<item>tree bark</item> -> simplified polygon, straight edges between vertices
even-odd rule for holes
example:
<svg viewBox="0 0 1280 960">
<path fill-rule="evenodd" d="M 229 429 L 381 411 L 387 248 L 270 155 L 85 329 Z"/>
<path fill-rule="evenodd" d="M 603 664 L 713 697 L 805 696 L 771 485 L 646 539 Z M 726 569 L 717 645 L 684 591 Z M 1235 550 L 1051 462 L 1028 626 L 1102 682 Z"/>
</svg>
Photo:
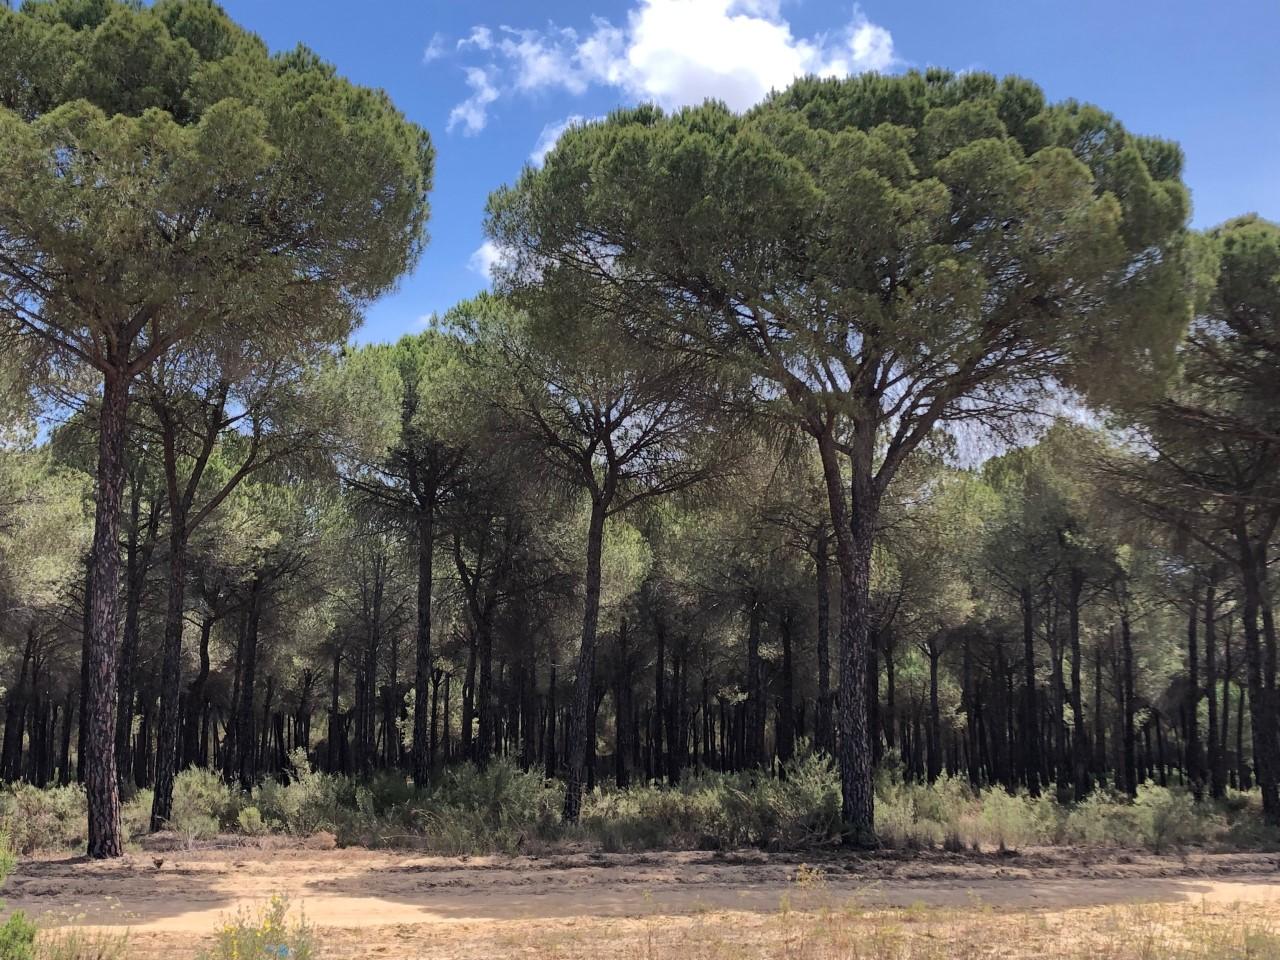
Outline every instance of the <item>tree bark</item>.
<svg viewBox="0 0 1280 960">
<path fill-rule="evenodd" d="M 1023 663 L 1024 673 L 1023 696 L 1023 718 L 1021 734 L 1023 779 L 1029 793 L 1038 797 L 1040 789 L 1039 771 L 1041 746 L 1040 741 L 1035 670 L 1033 602 L 1030 588 L 1024 586 L 1020 593 L 1023 624 Z"/>
<path fill-rule="evenodd" d="M 937 780 L 941 774 L 942 769 L 938 671 L 941 649 L 935 637 L 929 644 L 926 652 L 929 663 L 929 717 L 927 735 L 927 779 L 931 783 Z"/>
<path fill-rule="evenodd" d="M 85 711 L 85 781 L 88 804 L 88 855 L 93 858 L 117 857 L 123 854 L 119 791 L 114 746 L 118 653 L 119 520 L 125 473 L 124 457 L 130 384 L 121 371 L 114 370 L 106 372 L 100 413 L 95 518 L 92 552 L 91 630 L 86 642 L 87 680 Z"/>
<path fill-rule="evenodd" d="M 173 787 L 178 757 L 178 700 L 181 683 L 181 651 L 186 583 L 187 519 L 179 505 L 175 483 L 170 492 L 171 526 L 169 550 L 168 592 L 164 632 L 156 761 L 156 777 L 150 821 L 151 831 L 163 830 L 171 816 Z"/>
<path fill-rule="evenodd" d="M 785 606 L 781 612 L 780 621 L 780 632 L 782 644 L 782 669 L 778 727 L 776 748 L 779 761 L 785 764 L 793 758 L 795 745 L 796 711 L 794 690 L 795 684 L 793 655 L 792 618 L 790 606 Z"/>
<path fill-rule="evenodd" d="M 1187 704 L 1185 758 L 1187 776 L 1197 800 L 1202 797 L 1204 785 L 1204 760 L 1199 729 L 1199 707 L 1201 696 L 1199 665 L 1198 628 L 1201 610 L 1199 582 L 1193 585 L 1187 620 L 1188 681 L 1189 700 Z"/>
<path fill-rule="evenodd" d="M 765 762 L 765 727 L 767 716 L 767 708 L 763 678 L 763 670 L 760 655 L 760 645 L 763 613 L 762 606 L 753 591 L 749 599 L 749 612 L 747 656 L 747 718 L 749 726 L 747 737 L 747 765 L 758 766 Z M 675 748 L 669 744 L 669 749 Z"/>
<path fill-rule="evenodd" d="M 1236 532 L 1242 578 L 1242 621 L 1245 639 L 1245 660 L 1253 733 L 1255 776 L 1261 791 L 1264 817 L 1269 824 L 1280 825 L 1280 745 L 1277 741 L 1276 717 L 1272 709 L 1272 698 L 1267 681 L 1267 672 L 1259 624 L 1262 603 L 1256 551 L 1242 522 Z"/>
<path fill-rule="evenodd" d="M 1124 779 L 1124 788 L 1130 796 L 1136 795 L 1138 784 L 1135 719 L 1136 705 L 1134 670 L 1134 656 L 1131 627 L 1127 614 L 1121 614 L 1122 668 L 1121 687 L 1123 704 L 1122 719 Z"/>
<path fill-rule="evenodd" d="M 417 611 L 415 641 L 415 704 L 412 759 L 414 784 L 421 788 L 427 784 L 431 773 L 428 711 L 432 666 L 430 643 L 431 633 L 432 566 L 434 542 L 434 510 L 429 506 L 419 514 L 417 525 L 418 574 L 417 593 Z"/>
<path fill-rule="evenodd" d="M 817 650 L 818 690 L 817 714 L 815 724 L 815 745 L 820 751 L 832 753 L 834 749 L 834 739 L 832 727 L 832 702 L 830 686 L 830 593 L 828 552 L 829 548 L 828 536 L 825 532 L 818 540 L 815 555 L 817 570 L 816 574 L 817 608 Z"/>
<path fill-rule="evenodd" d="M 869 421 L 856 422 L 850 453 L 852 510 L 846 508 L 845 489 L 834 441 L 829 431 L 818 436 L 820 456 L 836 540 L 838 564 L 841 572 L 841 619 L 839 639 L 839 687 L 837 705 L 839 741 L 837 746 L 842 792 L 842 814 L 845 842 L 852 846 L 876 846 L 866 676 L 870 630 L 870 579 L 872 550 L 879 502 L 873 478 L 875 436 Z"/>
<path fill-rule="evenodd" d="M 1080 610 L 1084 581 L 1083 572 L 1077 567 L 1073 567 L 1070 574 L 1068 606 L 1069 634 L 1071 657 L 1070 699 L 1073 716 L 1072 760 L 1075 800 L 1080 801 L 1088 794 L 1092 786 L 1089 773 L 1089 739 L 1084 718 L 1082 685 L 1083 659 L 1081 647 Z M 1093 723 L 1096 729 L 1101 730 L 1100 718 L 1095 716 Z"/>
<path fill-rule="evenodd" d="M 236 767 L 241 787 L 246 790 L 251 789 L 256 779 L 254 723 L 254 708 L 260 604 L 259 597 L 260 582 L 256 578 L 251 585 L 241 659 L 241 677 L 236 724 Z"/>
<path fill-rule="evenodd" d="M 582 793 L 586 770 L 588 725 L 594 714 L 592 701 L 593 685 L 593 669 L 600 600 L 602 546 L 607 507 L 600 497 L 593 498 L 588 534 L 585 580 L 585 598 L 582 633 L 573 690 L 568 737 L 568 777 L 562 818 L 569 823 L 576 823 L 580 814 Z"/>
</svg>

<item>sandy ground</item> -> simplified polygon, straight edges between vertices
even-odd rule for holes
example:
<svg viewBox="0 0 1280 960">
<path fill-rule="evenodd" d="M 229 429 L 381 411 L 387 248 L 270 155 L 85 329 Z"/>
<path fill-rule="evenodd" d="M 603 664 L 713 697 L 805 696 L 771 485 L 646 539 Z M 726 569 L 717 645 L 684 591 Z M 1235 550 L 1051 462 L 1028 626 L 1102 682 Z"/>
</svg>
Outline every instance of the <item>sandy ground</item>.
<svg viewBox="0 0 1280 960">
<path fill-rule="evenodd" d="M 1077 851 L 1031 851 L 1015 856 L 966 854 L 772 855 L 755 852 L 548 855 L 543 857 L 434 857 L 367 850 L 326 850 L 274 844 L 147 852 L 106 863 L 74 858 L 25 860 L 3 890 L 9 906 L 24 909 L 46 928 L 76 925 L 129 929 L 130 957 L 188 957 L 228 914 L 282 892 L 316 926 L 328 957 L 384 957 L 518 955 L 520 946 L 579 926 L 634 937 L 638 924 L 690 922 L 696 918 L 776 915 L 781 907 L 802 910 L 831 906 L 977 908 L 1011 911 L 1059 911 L 1140 902 L 1250 903 L 1280 919 L 1280 854 L 1190 854 L 1174 857 L 1131 855 L 1090 856 Z"/>
</svg>

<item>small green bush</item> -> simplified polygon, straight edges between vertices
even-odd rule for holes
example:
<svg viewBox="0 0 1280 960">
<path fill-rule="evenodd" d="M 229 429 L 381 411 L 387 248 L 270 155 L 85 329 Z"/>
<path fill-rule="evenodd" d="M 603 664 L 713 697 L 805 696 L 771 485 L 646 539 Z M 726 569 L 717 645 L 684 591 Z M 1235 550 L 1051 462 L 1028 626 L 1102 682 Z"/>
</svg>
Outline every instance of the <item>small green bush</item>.
<svg viewBox="0 0 1280 960">
<path fill-rule="evenodd" d="M 268 832 L 268 826 L 257 807 L 251 805 L 242 809 L 238 815 L 238 825 L 241 832 L 249 836 L 259 836 Z"/>
<path fill-rule="evenodd" d="M 0 960 L 34 960 L 36 953 L 35 941 L 37 932 L 36 926 L 28 919 L 23 911 L 14 911 L 0 927 Z"/>
<path fill-rule="evenodd" d="M 1045 842 L 1050 839 L 1042 811 L 1034 801 L 1024 793 L 1011 794 L 1000 788 L 991 788 L 982 792 L 980 799 L 980 809 L 975 819 L 975 839 L 984 845 L 995 846 L 999 851 L 1014 850 L 1030 845 Z"/>
<path fill-rule="evenodd" d="M 146 834 L 150 828 L 150 817 L 153 800 L 153 791 L 149 789 L 143 789 L 138 791 L 128 801 L 123 804 L 121 813 L 122 823 L 126 836 L 132 839 Z"/>
<path fill-rule="evenodd" d="M 182 825 L 189 826 L 197 823 L 203 828 L 208 828 L 209 820 L 213 822 L 212 832 L 231 827 L 236 823 L 239 812 L 245 801 L 240 791 L 223 781 L 219 773 L 211 769 L 189 768 L 178 773 L 174 782 L 171 828 L 182 833 Z"/>
<path fill-rule="evenodd" d="M 198 953 L 199 960 L 248 960 L 252 958 L 286 958 L 290 960 L 311 960 L 315 957 L 314 936 L 312 929 L 303 916 L 292 922 L 289 918 L 289 907 L 287 898 L 277 895 L 257 911 L 243 909 L 225 921 L 216 932 L 214 948 Z"/>
<path fill-rule="evenodd" d="M 29 784 L 20 783 L 9 786 L 0 796 L 0 824 L 18 853 L 28 855 L 40 850 L 65 849 L 83 844 L 87 836 L 87 802 L 83 787 L 78 785 L 38 788 Z"/>
<path fill-rule="evenodd" d="M 34 947 L 36 928 L 23 911 L 14 911 L 0 927 L 0 960 L 31 960 L 34 956 Z M 11 841 L 6 834 L 0 833 L 0 885 L 13 871 L 17 862 Z M 0 900 L 0 909 L 5 905 Z"/>
<path fill-rule="evenodd" d="M 1108 789 L 1097 789 L 1071 808 L 1065 819 L 1062 836 L 1067 843 L 1080 846 L 1138 846 L 1141 833 L 1132 807 L 1122 795 Z"/>
<path fill-rule="evenodd" d="M 1169 848 L 1206 840 L 1217 831 L 1211 816 L 1197 809 L 1193 798 L 1186 790 L 1167 788 L 1148 782 L 1140 786 L 1132 805 L 1144 844 L 1158 854 Z"/>
</svg>

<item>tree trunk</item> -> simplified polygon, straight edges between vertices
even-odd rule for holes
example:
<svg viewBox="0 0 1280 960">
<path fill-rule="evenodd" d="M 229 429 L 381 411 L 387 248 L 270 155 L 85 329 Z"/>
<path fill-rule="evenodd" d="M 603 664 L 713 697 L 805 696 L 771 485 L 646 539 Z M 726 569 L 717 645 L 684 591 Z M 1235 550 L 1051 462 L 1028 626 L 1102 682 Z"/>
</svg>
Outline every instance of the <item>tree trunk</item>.
<svg viewBox="0 0 1280 960">
<path fill-rule="evenodd" d="M 593 682 L 593 669 L 600 600 L 602 543 L 606 517 L 606 504 L 598 497 L 593 500 L 589 525 L 585 577 L 585 597 L 582 635 L 575 676 L 568 734 L 568 780 L 564 802 L 563 819 L 569 823 L 576 823 L 581 809 L 581 799 L 586 770 L 588 725 L 594 714 L 592 702 Z"/>
<path fill-rule="evenodd" d="M 796 711 L 794 690 L 795 684 L 793 654 L 792 621 L 791 609 L 786 605 L 781 612 L 780 623 L 780 631 L 782 644 L 782 663 L 781 690 L 777 739 L 777 752 L 779 761 L 784 764 L 793 758 L 795 745 Z"/>
<path fill-rule="evenodd" d="M 1035 671 L 1033 602 L 1030 587 L 1023 586 L 1020 596 L 1023 624 L 1024 679 L 1023 690 L 1023 721 L 1021 733 L 1023 780 L 1031 796 L 1038 796 L 1040 791 L 1039 766 L 1041 745 L 1040 740 Z"/>
<path fill-rule="evenodd" d="M 615 783 L 620 790 L 630 786 L 630 754 L 633 747 L 631 741 L 632 693 L 631 656 L 629 646 L 627 617 L 621 617 L 618 634 L 618 665 L 614 697 L 615 715 Z"/>
<path fill-rule="evenodd" d="M 557 672 L 556 663 L 553 658 L 550 666 L 547 703 L 547 714 L 546 721 L 547 725 L 544 754 L 545 758 L 545 777 L 549 780 L 557 776 L 558 770 L 556 728 L 557 707 L 556 698 L 556 690 Z"/>
<path fill-rule="evenodd" d="M 841 619 L 839 639 L 839 685 L 837 705 L 839 737 L 837 748 L 842 790 L 842 814 L 846 843 L 855 846 L 875 846 L 874 809 L 866 677 L 871 620 L 870 595 L 871 559 L 879 501 L 873 478 L 875 432 L 869 421 L 856 423 L 850 452 L 852 512 L 846 506 L 844 481 L 833 439 L 828 431 L 818 438 L 828 502 L 836 535 L 838 564 L 841 572 Z"/>
<path fill-rule="evenodd" d="M 129 533 L 126 549 L 125 573 L 126 605 L 118 674 L 116 728 L 115 746 L 118 776 L 123 780 L 130 765 L 129 754 L 132 730 L 134 687 L 134 671 L 139 635 L 140 608 L 145 580 L 145 564 L 142 560 L 139 528 L 141 496 L 136 482 L 130 494 L 129 517 Z"/>
<path fill-rule="evenodd" d="M 478 719 L 478 731 L 474 754 L 475 761 L 482 765 L 488 763 L 494 740 L 494 715 L 492 683 L 493 654 L 492 633 L 486 617 L 478 624 L 477 653 L 479 664 L 479 680 L 476 688 L 475 709 Z"/>
<path fill-rule="evenodd" d="M 237 714 L 236 727 L 237 768 L 240 785 L 245 790 L 251 789 L 256 780 L 254 722 L 254 708 L 259 618 L 259 581 L 255 578 L 251 585 L 246 629 L 244 636 L 241 663 L 240 697 Z"/>
<path fill-rule="evenodd" d="M 1246 671 L 1254 741 L 1254 772 L 1261 791 L 1264 817 L 1272 825 L 1280 825 L 1280 745 L 1277 741 L 1276 718 L 1271 708 L 1273 699 L 1267 683 L 1267 670 L 1258 623 L 1262 602 L 1256 554 L 1248 533 L 1242 522 L 1237 532 L 1242 578 L 1242 621 L 1244 630 Z"/>
<path fill-rule="evenodd" d="M 117 698 L 119 543 L 120 508 L 125 476 L 124 457 L 130 384 L 120 371 L 108 371 L 104 376 L 104 387 L 100 413 L 95 518 L 92 552 L 91 630 L 86 644 L 87 688 L 85 707 L 85 780 L 88 803 L 88 855 L 93 858 L 117 857 L 123 854 L 118 776 L 114 753 L 115 711 Z"/>
<path fill-rule="evenodd" d="M 765 727 L 767 716 L 767 708 L 760 651 L 763 610 L 753 591 L 749 601 L 749 612 L 746 683 L 747 691 L 747 721 L 749 726 L 747 734 L 747 765 L 758 766 L 765 762 Z"/>
<path fill-rule="evenodd" d="M 1082 800 L 1091 789 L 1089 770 L 1089 740 L 1084 719 L 1082 686 L 1083 658 L 1081 647 L 1080 610 L 1084 581 L 1083 571 L 1073 566 L 1070 575 L 1068 606 L 1069 636 L 1071 655 L 1070 699 L 1073 717 L 1072 759 L 1074 795 L 1077 802 Z M 1095 715 L 1094 726 L 1100 731 L 1099 717 Z"/>
<path fill-rule="evenodd" d="M 152 831 L 162 830 L 171 816 L 173 787 L 178 757 L 178 701 L 181 683 L 181 649 L 186 581 L 187 518 L 179 506 L 175 483 L 171 482 L 170 499 L 171 520 L 168 587 L 163 644 L 155 786 L 150 822 Z"/>
<path fill-rule="evenodd" d="M 1103 711 L 1103 678 L 1101 645 L 1099 643 L 1094 652 L 1094 712 L 1093 716 L 1094 734 L 1094 766 L 1095 774 L 1101 783 L 1106 781 L 1107 769 L 1106 728 Z"/>
<path fill-rule="evenodd" d="M 832 700 L 830 686 L 830 592 L 828 551 L 829 547 L 828 535 L 824 533 L 818 540 L 815 554 L 817 569 L 817 645 L 818 697 L 815 727 L 815 746 L 823 752 L 832 753 L 835 745 L 832 724 Z"/>
<path fill-rule="evenodd" d="M 1138 782 L 1136 751 L 1136 733 L 1135 726 L 1136 700 L 1134 670 L 1134 654 L 1132 642 L 1131 626 L 1127 614 L 1121 615 L 1122 665 L 1122 680 L 1123 708 L 1122 715 L 1124 776 L 1126 792 L 1131 796 L 1136 796 Z"/>
<path fill-rule="evenodd" d="M 654 622 L 657 647 L 656 651 L 654 681 L 655 687 L 655 699 L 650 725 L 650 763 L 648 771 L 648 779 L 657 779 L 666 767 L 665 738 L 664 727 L 666 712 L 666 695 L 665 690 L 666 678 L 666 634 L 660 615 L 655 615 Z"/>
<path fill-rule="evenodd" d="M 419 516 L 417 524 L 418 573 L 415 648 L 415 705 L 412 760 L 414 784 L 421 788 L 427 785 L 430 775 L 429 719 L 427 705 L 429 701 L 432 666 L 430 643 L 431 635 L 432 564 L 434 543 L 433 510 L 429 505 Z"/>
<path fill-rule="evenodd" d="M 1199 730 L 1199 707 L 1201 692 L 1199 668 L 1198 625 L 1201 612 L 1199 582 L 1193 585 L 1187 623 L 1188 687 L 1189 700 L 1187 704 L 1185 755 L 1186 775 L 1197 799 L 1202 799 L 1204 784 L 1204 761 Z"/>
<path fill-rule="evenodd" d="M 927 653 L 929 664 L 929 718 L 927 736 L 927 779 L 931 783 L 937 780 L 941 774 L 942 769 L 938 671 L 941 650 L 935 638 L 928 646 Z"/>
<path fill-rule="evenodd" d="M 209 647 L 211 634 L 215 621 L 212 616 L 207 615 L 201 620 L 199 646 L 199 665 L 197 673 L 188 688 L 188 713 L 183 731 L 182 765 L 186 767 L 200 764 L 201 746 L 201 725 L 207 698 L 206 690 L 211 667 Z"/>
</svg>

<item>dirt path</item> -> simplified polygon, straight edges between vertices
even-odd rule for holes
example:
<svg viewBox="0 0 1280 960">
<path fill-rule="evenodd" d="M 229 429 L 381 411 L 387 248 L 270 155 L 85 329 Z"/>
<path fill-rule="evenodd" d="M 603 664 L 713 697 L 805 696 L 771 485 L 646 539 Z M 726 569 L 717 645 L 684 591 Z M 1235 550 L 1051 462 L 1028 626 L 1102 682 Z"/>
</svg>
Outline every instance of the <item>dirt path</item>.
<svg viewBox="0 0 1280 960">
<path fill-rule="evenodd" d="M 242 847 L 135 855 L 110 864 L 71 859 L 25 861 L 4 889 L 9 905 L 24 909 L 44 926 L 86 925 L 130 929 L 131 956 L 179 956 L 238 907 L 257 905 L 276 893 L 286 894 L 345 956 L 415 956 L 413 943 L 463 942 L 478 935 L 512 937 L 607 919 L 620 924 L 663 917 L 777 913 L 781 904 L 801 910 L 823 905 L 963 907 L 980 905 L 999 910 L 1060 910 L 1139 902 L 1257 903 L 1280 914 L 1280 857 L 1273 855 L 1225 855 L 1086 857 L 1077 852 L 1035 851 L 1015 857 L 935 854 L 906 857 L 821 855 L 804 858 L 753 853 L 580 854 L 534 858 L 438 858 L 370 851 Z"/>
</svg>

